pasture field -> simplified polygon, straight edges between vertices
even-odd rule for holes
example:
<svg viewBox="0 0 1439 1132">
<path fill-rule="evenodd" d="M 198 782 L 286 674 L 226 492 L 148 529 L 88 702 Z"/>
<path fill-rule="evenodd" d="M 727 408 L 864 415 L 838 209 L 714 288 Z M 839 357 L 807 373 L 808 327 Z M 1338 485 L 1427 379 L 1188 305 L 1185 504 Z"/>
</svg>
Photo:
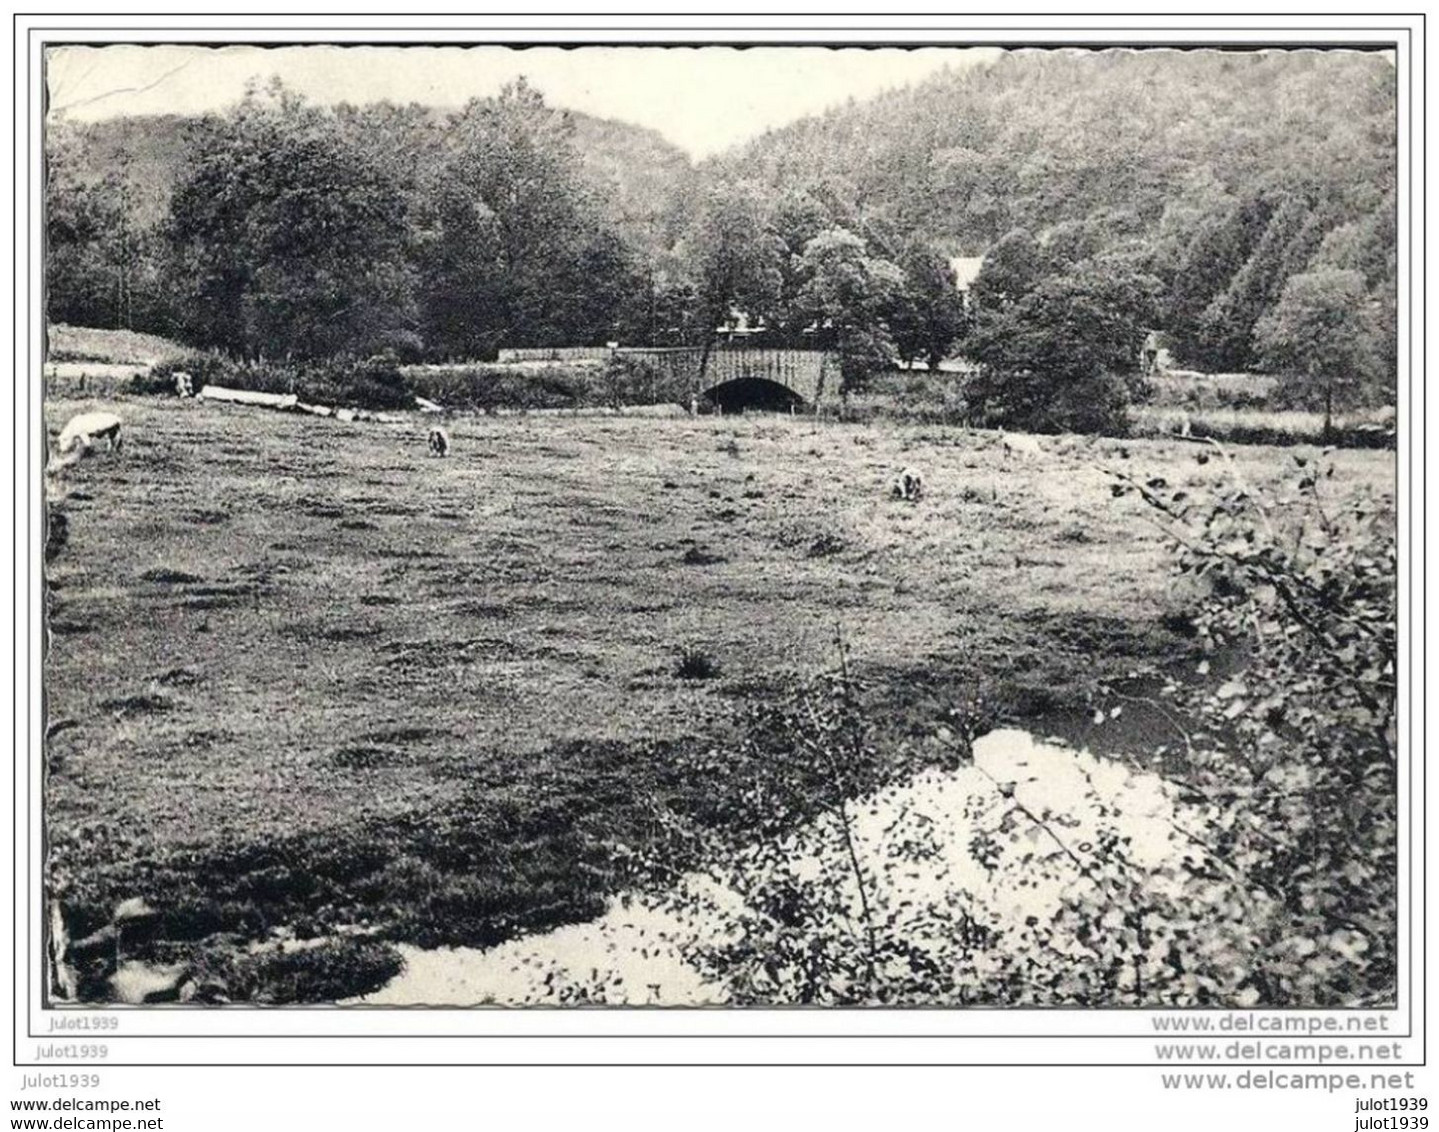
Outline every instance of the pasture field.
<svg viewBox="0 0 1439 1132">
<path fill-rule="evenodd" d="M 96 363 L 146 366 L 185 355 L 186 348 L 178 343 L 155 335 L 128 330 L 79 327 L 52 323 L 48 328 L 48 361 L 60 363 L 92 362 Z"/>
<path fill-rule="evenodd" d="M 451 457 L 428 456 L 425 416 L 394 426 L 334 421 L 180 400 L 107 400 L 127 423 L 124 453 L 93 455 L 67 472 L 52 513 L 65 519 L 48 567 L 50 649 L 45 667 L 48 869 L 74 936 L 96 929 L 117 901 L 141 895 L 161 912 L 147 954 L 206 963 L 222 975 L 248 940 L 365 931 L 396 942 L 485 944 L 594 914 L 625 879 L 618 858 L 661 843 L 657 806 L 745 837 L 739 799 L 752 784 L 725 757 L 745 708 L 835 664 L 837 626 L 887 739 L 882 757 L 927 759 L 919 736 L 960 699 L 982 696 L 989 719 L 1059 730 L 1082 723 L 1092 682 L 1184 661 L 1192 647 L 1181 630 L 1189 595 L 1170 578 L 1166 545 L 1133 499 L 1111 499 L 1104 464 L 1202 489 L 1225 475 L 1219 459 L 1199 465 L 1194 443 L 1046 438 L 1043 454 L 1007 456 L 994 435 L 947 428 L 819 424 L 808 418 L 543 415 L 451 419 Z M 1393 491 L 1394 453 L 1339 451 L 1333 490 Z M 1236 467 L 1257 487 L 1278 478 L 1295 449 L 1235 448 Z M 916 506 L 889 498 L 889 479 L 905 464 L 924 471 L 926 495 Z M 45 409 L 51 432 L 95 402 L 53 401 Z M 686 651 L 711 662 L 703 680 L 680 674 Z M 339 991 L 298 988 L 291 997 L 339 997 Z"/>
</svg>

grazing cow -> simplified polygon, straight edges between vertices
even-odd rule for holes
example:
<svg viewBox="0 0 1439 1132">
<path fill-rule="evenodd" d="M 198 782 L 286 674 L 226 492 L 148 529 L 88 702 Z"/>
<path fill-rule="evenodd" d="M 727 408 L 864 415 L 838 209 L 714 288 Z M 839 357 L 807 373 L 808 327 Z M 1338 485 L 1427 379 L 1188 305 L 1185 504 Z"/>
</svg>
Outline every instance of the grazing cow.
<svg viewBox="0 0 1439 1132">
<path fill-rule="evenodd" d="M 445 429 L 438 427 L 430 429 L 428 442 L 430 453 L 435 456 L 444 457 L 449 454 L 451 444 L 449 436 Z"/>
<path fill-rule="evenodd" d="M 894 498 L 910 502 L 918 502 L 923 495 L 923 479 L 921 473 L 912 467 L 907 467 L 899 473 L 893 484 L 892 494 Z"/>
<path fill-rule="evenodd" d="M 93 411 L 80 414 L 71 419 L 61 432 L 57 442 L 56 453 L 47 466 L 47 471 L 54 472 L 77 461 L 103 440 L 111 451 L 118 453 L 122 448 L 121 419 L 113 413 L 102 411 Z"/>
<path fill-rule="evenodd" d="M 1000 429 L 999 440 L 1005 454 L 1006 459 L 1013 455 L 1028 455 L 1037 456 L 1043 454 L 1044 449 L 1035 437 L 1022 435 L 1018 436 L 1008 434 Z"/>
</svg>

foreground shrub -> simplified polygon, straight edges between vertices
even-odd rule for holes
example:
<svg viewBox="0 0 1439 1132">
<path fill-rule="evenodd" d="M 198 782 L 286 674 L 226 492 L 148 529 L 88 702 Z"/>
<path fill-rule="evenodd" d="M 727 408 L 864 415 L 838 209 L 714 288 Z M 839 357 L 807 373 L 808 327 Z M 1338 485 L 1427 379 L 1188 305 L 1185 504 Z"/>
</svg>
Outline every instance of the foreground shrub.
<svg viewBox="0 0 1439 1132">
<path fill-rule="evenodd" d="M 704 650 L 693 648 L 687 648 L 681 654 L 675 666 L 675 674 L 679 679 L 691 681 L 700 681 L 712 679 L 719 675 L 720 666 L 717 660 Z"/>
<path fill-rule="evenodd" d="M 1214 648 L 1243 646 L 1247 665 L 1216 689 L 1171 686 L 1169 696 L 1194 724 L 1180 732 L 1188 755 L 1185 783 L 1206 800 L 1214 816 L 1212 849 L 1236 871 L 1250 891 L 1262 892 L 1274 905 L 1271 916 L 1249 918 L 1254 946 L 1246 958 L 1247 990 L 1260 1002 L 1316 1007 L 1392 1003 L 1396 991 L 1397 561 L 1394 516 L 1385 500 L 1362 500 L 1342 514 L 1325 502 L 1321 486 L 1333 476 L 1332 466 L 1296 455 L 1289 490 L 1270 501 L 1259 498 L 1237 474 L 1218 497 L 1200 502 L 1168 486 L 1118 477 L 1116 493 L 1137 495 L 1176 542 L 1179 572 L 1205 581 L 1210 592 L 1194 619 L 1201 640 Z"/>
</svg>

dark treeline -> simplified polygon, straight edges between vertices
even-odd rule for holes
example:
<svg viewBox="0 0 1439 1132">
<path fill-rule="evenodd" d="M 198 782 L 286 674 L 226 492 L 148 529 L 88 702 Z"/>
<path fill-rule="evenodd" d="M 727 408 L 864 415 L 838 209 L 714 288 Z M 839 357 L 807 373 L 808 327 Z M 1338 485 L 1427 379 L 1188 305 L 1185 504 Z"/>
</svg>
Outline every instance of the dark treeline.
<svg viewBox="0 0 1439 1132">
<path fill-rule="evenodd" d="M 632 224 L 611 212 L 582 168 L 572 117 L 547 107 L 538 93 L 522 83 L 448 114 L 417 106 L 316 107 L 280 87 L 252 92 L 226 115 L 158 123 L 166 144 L 138 173 L 124 147 L 103 162 L 105 125 L 54 129 L 48 153 L 49 314 L 53 321 L 151 330 L 244 356 L 363 356 L 386 348 L 408 357 L 485 357 L 499 347 L 599 341 L 649 333 L 648 266 Z"/>
<path fill-rule="evenodd" d="M 983 365 L 999 412 L 1063 378 L 1076 405 L 1119 397 L 1148 331 L 1161 330 L 1178 362 L 1208 370 L 1270 369 L 1303 374 L 1330 397 L 1393 381 L 1395 350 L 1395 78 L 1385 58 L 1346 52 L 1023 52 L 788 126 L 696 168 L 654 133 L 554 109 L 524 81 L 453 111 L 384 104 L 319 108 L 280 88 L 253 92 L 224 115 L 53 126 L 47 148 L 48 311 L 53 322 L 150 330 L 242 356 L 364 356 L 387 349 L 409 359 L 485 359 L 502 346 L 710 343 L 716 328 L 741 314 L 774 345 L 819 345 L 839 351 L 846 387 L 897 359 L 936 362 L 960 349 Z M 960 303 L 948 261 L 957 254 L 987 257 L 970 306 Z M 1319 356 L 1318 339 L 1337 323 L 1346 327 L 1343 374 Z"/>
</svg>

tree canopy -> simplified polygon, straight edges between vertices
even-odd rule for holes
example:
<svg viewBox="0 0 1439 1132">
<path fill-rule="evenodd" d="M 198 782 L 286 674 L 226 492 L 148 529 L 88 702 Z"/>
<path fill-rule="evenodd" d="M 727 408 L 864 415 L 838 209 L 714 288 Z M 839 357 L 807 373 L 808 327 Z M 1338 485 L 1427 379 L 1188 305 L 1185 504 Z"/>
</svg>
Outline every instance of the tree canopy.
<svg viewBox="0 0 1439 1132">
<path fill-rule="evenodd" d="M 1098 258 L 1046 278 L 1005 306 L 980 309 L 977 326 L 967 351 L 981 366 L 980 376 L 971 384 L 971 394 L 980 415 L 995 424 L 1045 431 L 1096 431 L 1120 426 L 1130 393 L 1124 375 L 1134 372 L 1154 309 L 1158 280 L 1136 272 L 1121 260 Z"/>
<path fill-rule="evenodd" d="M 1359 271 L 1328 268 L 1290 278 L 1275 308 L 1259 320 L 1255 333 L 1256 347 L 1268 366 L 1291 382 L 1299 396 L 1324 405 L 1326 433 L 1331 429 L 1333 408 L 1351 402 L 1366 381 L 1372 379 L 1379 360 L 1373 354 L 1372 320 L 1377 313 L 1366 293 L 1364 277 Z"/>
<path fill-rule="evenodd" d="M 263 352 L 311 357 L 370 351 L 411 332 L 415 322 L 406 201 L 401 186 L 387 166 L 367 159 L 353 138 L 333 129 L 331 117 L 279 87 L 263 93 L 252 91 L 229 115 L 207 120 L 198 160 L 175 194 L 168 223 L 176 274 L 186 285 L 177 297 L 181 324 L 196 343 L 253 355 Z"/>
<path fill-rule="evenodd" d="M 1332 270 L 1357 273 L 1362 282 L 1361 351 L 1370 361 L 1364 392 L 1392 383 L 1396 358 L 1395 87 L 1393 67 L 1377 54 L 1333 51 L 1211 52 L 1019 51 L 773 131 L 698 165 L 650 132 L 557 109 L 524 81 L 453 111 L 388 104 L 321 108 L 281 89 L 253 93 L 221 116 L 52 125 L 47 132 L 47 301 L 52 319 L 157 331 L 240 353 L 357 354 L 383 347 L 430 358 L 489 357 L 501 346 L 706 343 L 738 311 L 774 345 L 798 346 L 838 337 L 850 377 L 896 357 L 935 364 L 956 349 L 994 349 L 995 320 L 1035 314 L 1056 334 L 1055 302 L 1080 302 L 1075 280 L 1102 262 L 1108 275 L 1145 279 L 1146 329 L 1162 330 L 1180 364 L 1222 372 L 1289 365 L 1259 333 L 1296 277 Z M 986 258 L 967 311 L 946 264 L 960 254 Z M 1123 293 L 1104 291 L 1123 313 L 1133 310 Z M 1092 357 L 1087 332 L 1075 353 Z"/>
</svg>

